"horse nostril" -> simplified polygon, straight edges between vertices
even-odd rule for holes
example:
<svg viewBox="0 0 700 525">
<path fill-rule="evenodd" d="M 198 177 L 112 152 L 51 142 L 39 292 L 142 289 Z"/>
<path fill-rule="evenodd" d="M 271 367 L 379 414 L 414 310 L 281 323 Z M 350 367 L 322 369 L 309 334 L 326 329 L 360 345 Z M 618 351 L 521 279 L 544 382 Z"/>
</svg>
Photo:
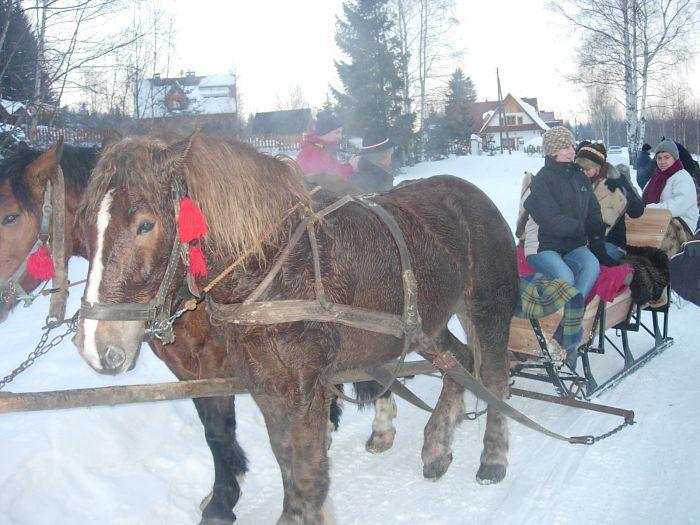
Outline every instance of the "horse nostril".
<svg viewBox="0 0 700 525">
<path fill-rule="evenodd" d="M 115 369 L 119 367 L 124 363 L 126 359 L 126 355 L 124 351 L 118 347 L 108 346 L 104 354 L 103 361 L 106 367 L 111 369 Z"/>
</svg>

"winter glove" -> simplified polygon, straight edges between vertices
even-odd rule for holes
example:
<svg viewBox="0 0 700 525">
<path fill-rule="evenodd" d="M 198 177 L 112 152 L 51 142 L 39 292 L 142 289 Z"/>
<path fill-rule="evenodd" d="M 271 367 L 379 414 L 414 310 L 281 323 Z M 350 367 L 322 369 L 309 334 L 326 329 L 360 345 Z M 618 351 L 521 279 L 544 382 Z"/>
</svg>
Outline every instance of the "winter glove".
<svg viewBox="0 0 700 525">
<path fill-rule="evenodd" d="M 607 178 L 604 182 L 604 183 L 608 189 L 612 192 L 613 192 L 617 189 L 619 189 L 623 190 L 624 188 L 623 178 L 621 177 L 622 178 L 610 179 L 612 178 Z"/>
<path fill-rule="evenodd" d="M 621 263 L 609 256 L 606 252 L 604 242 L 596 242 L 591 244 L 590 249 L 595 256 L 598 260 L 601 265 L 612 267 L 613 266 L 617 266 Z"/>
</svg>

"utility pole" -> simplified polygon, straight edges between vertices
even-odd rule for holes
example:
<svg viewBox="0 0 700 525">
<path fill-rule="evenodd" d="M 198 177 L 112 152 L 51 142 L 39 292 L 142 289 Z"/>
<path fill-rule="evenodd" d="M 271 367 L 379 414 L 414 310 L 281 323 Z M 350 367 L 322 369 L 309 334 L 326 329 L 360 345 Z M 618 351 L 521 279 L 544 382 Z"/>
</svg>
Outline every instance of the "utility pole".
<svg viewBox="0 0 700 525">
<path fill-rule="evenodd" d="M 497 80 L 498 96 L 499 118 L 500 125 L 499 128 L 499 135 L 500 147 L 501 155 L 503 152 L 503 141 L 502 130 L 505 126 L 506 136 L 506 140 L 508 144 L 508 151 L 510 155 L 511 153 L 510 140 L 507 125 L 502 95 L 499 72 L 497 67 Z"/>
</svg>

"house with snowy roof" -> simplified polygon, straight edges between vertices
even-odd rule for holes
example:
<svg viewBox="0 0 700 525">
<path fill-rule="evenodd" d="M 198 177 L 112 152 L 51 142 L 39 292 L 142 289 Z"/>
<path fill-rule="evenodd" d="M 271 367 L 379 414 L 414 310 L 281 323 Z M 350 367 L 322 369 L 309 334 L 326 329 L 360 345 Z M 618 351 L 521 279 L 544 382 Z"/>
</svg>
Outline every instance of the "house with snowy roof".
<svg viewBox="0 0 700 525">
<path fill-rule="evenodd" d="M 25 118 L 28 113 L 27 107 L 21 102 L 4 99 L 0 99 L 0 123 L 11 124 L 16 124 L 24 114 Z"/>
<path fill-rule="evenodd" d="M 159 127 L 181 131 L 189 131 L 199 126 L 207 131 L 227 133 L 236 130 L 238 125 L 236 91 L 236 78 L 233 74 L 198 76 L 192 70 L 179 77 L 164 78 L 157 74 L 152 79 L 143 79 L 138 82 L 134 108 L 134 115 L 137 120 L 151 127 Z"/>
<path fill-rule="evenodd" d="M 537 98 L 519 98 L 509 93 L 503 101 L 505 121 L 501 123 L 501 118 L 498 109 L 498 101 L 474 102 L 472 110 L 474 122 L 481 123 L 478 133 L 481 137 L 485 147 L 501 148 L 501 138 L 504 146 L 514 150 L 523 150 L 527 144 L 531 144 L 545 132 L 550 127 L 543 118 L 543 114 L 549 116 L 551 112 L 539 112 L 537 105 Z"/>
</svg>

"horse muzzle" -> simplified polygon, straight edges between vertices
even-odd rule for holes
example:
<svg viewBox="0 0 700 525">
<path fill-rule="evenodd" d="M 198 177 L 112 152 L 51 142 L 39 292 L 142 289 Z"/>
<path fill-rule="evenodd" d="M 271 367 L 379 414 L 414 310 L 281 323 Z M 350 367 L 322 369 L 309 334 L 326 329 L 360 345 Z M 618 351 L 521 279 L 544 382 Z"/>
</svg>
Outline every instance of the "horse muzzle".
<svg viewBox="0 0 700 525">
<path fill-rule="evenodd" d="M 116 375 L 133 369 L 136 364 L 144 331 L 144 323 L 136 321 L 99 321 L 92 319 L 81 319 L 76 336 L 73 341 L 81 355 L 95 371 L 102 374 L 111 375 Z"/>
</svg>

